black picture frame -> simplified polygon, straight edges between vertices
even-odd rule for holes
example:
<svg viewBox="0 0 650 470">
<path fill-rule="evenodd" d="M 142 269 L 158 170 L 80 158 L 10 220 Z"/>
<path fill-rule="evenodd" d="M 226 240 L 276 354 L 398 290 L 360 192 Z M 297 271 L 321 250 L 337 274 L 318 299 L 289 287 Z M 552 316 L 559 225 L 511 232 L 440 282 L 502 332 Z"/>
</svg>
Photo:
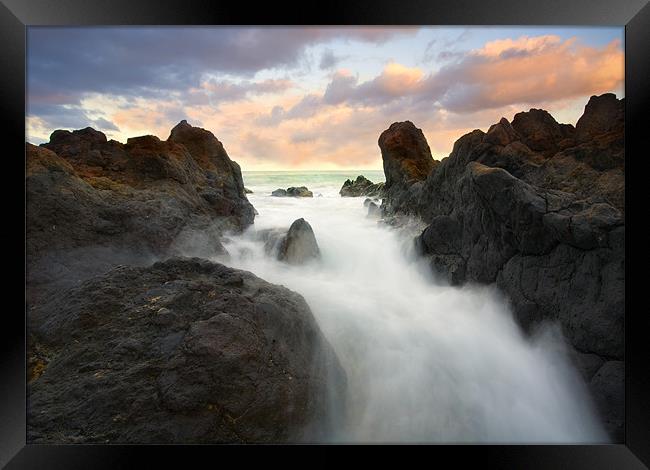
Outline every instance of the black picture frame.
<svg viewBox="0 0 650 470">
<path fill-rule="evenodd" d="M 650 6 L 647 0 L 500 0 L 412 1 L 369 0 L 353 2 L 338 0 L 303 8 L 269 2 L 257 5 L 207 0 L 1 0 L 0 15 L 2 129 L 5 202 L 23 205 L 12 218 L 5 217 L 5 232 L 11 232 L 15 239 L 6 238 L 6 250 L 19 254 L 21 235 L 16 227 L 23 227 L 22 242 L 24 247 L 24 198 L 18 197 L 25 186 L 19 175 L 24 166 L 25 121 L 25 47 L 26 27 L 33 25 L 228 25 L 354 25 L 544 25 L 625 26 L 626 205 L 628 214 L 642 204 L 629 192 L 634 180 L 642 178 L 641 160 L 646 159 L 648 134 L 642 123 L 650 88 Z M 632 265 L 626 264 L 626 420 L 625 443 L 620 445 L 433 446 L 419 449 L 434 453 L 426 459 L 452 458 L 454 462 L 479 461 L 483 465 L 501 468 L 641 469 L 650 464 L 650 369 L 645 362 L 650 355 L 646 309 L 632 311 L 632 285 L 644 279 L 628 276 Z M 25 302 L 15 307 L 5 306 L 1 328 L 0 399 L 0 465 L 10 468 L 129 468 L 144 460 L 152 467 L 155 461 L 169 465 L 185 465 L 197 458 L 213 459 L 216 453 L 238 451 L 239 446 L 50 446 L 26 445 Z M 25 286 L 19 275 L 20 270 L 7 267 L 8 278 L 5 284 L 5 295 L 19 297 Z M 629 261 L 630 239 L 626 240 L 626 256 Z M 25 268 L 24 258 L 15 265 Z"/>
</svg>

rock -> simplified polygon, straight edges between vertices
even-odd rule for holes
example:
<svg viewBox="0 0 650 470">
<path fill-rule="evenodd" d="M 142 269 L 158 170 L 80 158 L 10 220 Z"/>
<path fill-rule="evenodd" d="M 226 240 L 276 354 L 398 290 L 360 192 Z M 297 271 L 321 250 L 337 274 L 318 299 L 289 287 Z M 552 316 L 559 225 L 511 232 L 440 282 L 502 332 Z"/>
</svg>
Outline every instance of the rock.
<svg viewBox="0 0 650 470">
<path fill-rule="evenodd" d="M 624 99 L 618 100 L 614 94 L 609 93 L 598 96 L 591 96 L 586 106 L 583 114 L 576 124 L 576 140 L 579 142 L 586 142 L 595 137 L 612 132 L 617 132 L 624 127 Z"/>
<path fill-rule="evenodd" d="M 368 206 L 368 211 L 367 216 L 370 217 L 377 218 L 381 216 L 381 212 L 380 208 L 376 203 L 372 202 L 370 202 Z"/>
<path fill-rule="evenodd" d="M 594 396 L 597 407 L 604 419 L 604 424 L 606 429 L 614 442 L 623 442 L 625 438 L 625 365 L 623 361 L 606 361 L 591 380 L 590 385 L 595 392 Z"/>
<path fill-rule="evenodd" d="M 435 166 L 424 180 L 413 177 L 407 185 L 402 156 L 414 154 L 412 139 L 395 139 L 389 151 L 380 143 L 387 183 L 387 192 L 382 207 L 386 221 L 398 216 L 417 216 L 428 226 L 415 240 L 416 251 L 428 259 L 434 272 L 454 285 L 468 282 L 494 283 L 509 297 L 518 323 L 527 331 L 541 321 L 557 321 L 571 345 L 585 357 L 583 372 L 587 377 L 600 362 L 623 361 L 625 266 L 625 206 L 623 127 L 623 102 L 612 96 L 592 97 L 576 127 L 559 124 L 545 110 L 533 110 L 515 115 L 511 126 L 504 118 L 485 133 L 477 129 L 457 140 L 450 155 Z M 621 393 L 621 385 L 609 378 L 613 374 L 601 374 L 602 378 L 590 381 L 592 394 L 597 398 L 610 385 Z M 612 407 L 606 419 L 613 423 L 623 422 L 619 408 Z M 395 135 L 395 123 L 384 134 Z"/>
<path fill-rule="evenodd" d="M 411 183 L 424 180 L 435 166 L 428 144 L 421 130 L 415 127 L 411 121 L 394 123 L 380 135 L 378 142 L 381 150 L 384 164 L 384 171 L 387 177 L 386 184 L 387 189 L 398 183 Z"/>
<path fill-rule="evenodd" d="M 313 197 L 313 193 L 303 186 L 299 187 L 289 187 L 287 190 L 287 196 L 296 197 Z"/>
<path fill-rule="evenodd" d="M 266 254 L 277 258 L 278 253 L 280 244 L 286 235 L 288 231 L 287 229 L 271 228 L 273 229 L 265 229 L 259 230 L 255 232 L 255 237 L 256 239 L 264 242 L 264 249 Z"/>
<path fill-rule="evenodd" d="M 521 140 L 521 137 L 505 117 L 500 119 L 499 123 L 492 125 L 489 129 L 484 138 L 485 142 L 496 145 L 505 146 L 513 142 Z"/>
<path fill-rule="evenodd" d="M 191 126 L 184 121 L 173 129 L 169 140 L 163 141 L 154 136 L 129 138 L 126 145 L 106 138 L 102 133 L 89 128 L 76 131 L 54 131 L 49 142 L 39 147 L 26 144 L 27 254 L 27 302 L 35 301 L 49 289 L 68 287 L 120 263 L 143 265 L 168 254 L 172 248 L 178 247 L 177 238 L 193 231 L 213 234 L 208 242 L 217 254 L 223 251 L 219 239 L 223 230 L 241 230 L 253 223 L 254 209 L 245 196 L 239 167 L 229 159 L 222 145 L 210 132 Z"/>
<path fill-rule="evenodd" d="M 299 187 L 290 187 L 286 190 L 282 189 L 277 189 L 272 192 L 272 196 L 281 197 L 313 197 L 313 193 L 303 186 Z"/>
<path fill-rule="evenodd" d="M 293 222 L 288 231 L 279 244 L 277 257 L 280 261 L 284 261 L 290 264 L 303 264 L 306 262 L 320 258 L 320 251 L 314 234 L 312 228 L 309 223 L 302 218 Z"/>
<path fill-rule="evenodd" d="M 522 139 L 523 143 L 527 145 L 531 150 L 545 154 L 554 154 L 558 149 L 558 144 L 564 139 L 572 136 L 574 130 L 572 126 L 561 126 L 547 111 L 539 109 L 532 109 L 527 112 L 522 112 L 515 115 L 512 123 L 512 127 Z"/>
<path fill-rule="evenodd" d="M 28 419 L 27 440 L 31 443 L 272 443 L 323 440 L 332 427 L 333 407 L 344 404 L 346 377 L 333 350 L 321 332 L 303 297 L 281 286 L 270 284 L 249 273 L 195 258 L 173 258 L 145 268 L 121 266 L 69 290 L 58 292 L 29 312 L 30 337 L 28 354 L 36 370 L 28 387 Z"/>
<path fill-rule="evenodd" d="M 378 197 L 382 197 L 383 191 L 384 183 L 374 183 L 360 174 L 354 181 L 347 179 L 344 183 L 339 193 L 343 197 L 358 197 L 363 196 Z"/>
<path fill-rule="evenodd" d="M 381 151 L 385 176 L 384 194 L 387 198 L 389 204 L 395 204 L 396 207 L 405 208 L 411 204 L 413 195 L 412 186 L 425 180 L 435 166 L 439 163 L 432 158 L 428 144 L 421 130 L 415 127 L 413 123 L 409 121 L 394 123 L 379 136 L 378 143 Z"/>
<path fill-rule="evenodd" d="M 247 194 L 252 194 L 253 192 L 253 191 L 245 187 L 244 188 L 244 193 Z"/>
</svg>

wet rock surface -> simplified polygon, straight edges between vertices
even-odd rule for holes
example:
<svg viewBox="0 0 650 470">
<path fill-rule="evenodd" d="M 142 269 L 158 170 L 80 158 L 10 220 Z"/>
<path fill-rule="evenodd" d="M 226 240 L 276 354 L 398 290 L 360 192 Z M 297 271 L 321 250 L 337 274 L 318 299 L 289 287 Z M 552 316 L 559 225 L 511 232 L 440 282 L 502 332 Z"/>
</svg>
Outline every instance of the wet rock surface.
<svg viewBox="0 0 650 470">
<path fill-rule="evenodd" d="M 311 261 L 320 259 L 320 250 L 312 228 L 310 224 L 302 218 L 294 221 L 289 229 L 266 229 L 257 231 L 256 235 L 259 240 L 263 241 L 266 254 L 274 257 L 281 261 L 291 264 L 298 265 Z"/>
<path fill-rule="evenodd" d="M 285 288 L 267 283 L 250 273 L 195 258 L 173 258 L 145 268 L 121 266 L 69 290 L 58 293 L 28 312 L 31 375 L 28 387 L 28 443 L 168 443 L 279 442 L 323 439 L 330 428 L 330 400 L 343 405 L 346 378 L 334 353 L 323 336 L 303 298 Z"/>
<path fill-rule="evenodd" d="M 518 322 L 528 331 L 544 320 L 557 320 L 578 356 L 595 357 L 606 364 L 623 361 L 625 259 L 623 110 L 625 102 L 608 94 L 591 97 L 576 127 L 557 123 L 548 112 L 536 109 L 517 114 L 511 123 L 504 118 L 486 132 L 475 130 L 457 140 L 450 156 L 437 163 L 432 159 L 422 132 L 410 123 L 394 123 L 379 139 L 386 177 L 386 198 L 381 208 L 388 218 L 403 214 L 419 216 L 429 226 L 415 239 L 418 252 L 429 259 L 433 270 L 452 284 L 471 282 L 494 283 L 509 296 Z M 622 396 L 622 384 L 607 370 L 589 383 L 611 437 L 622 441 L 623 410 L 612 396 Z M 585 360 L 576 363 L 593 372 L 593 361 Z"/>
<path fill-rule="evenodd" d="M 344 183 L 339 193 L 343 197 L 359 197 L 364 196 L 376 198 L 380 198 L 383 197 L 383 193 L 384 183 L 374 183 L 363 176 L 360 175 L 354 180 L 347 179 Z"/>
<path fill-rule="evenodd" d="M 320 251 L 312 227 L 308 222 L 301 218 L 293 222 L 285 236 L 280 243 L 278 251 L 278 259 L 286 262 L 290 264 L 303 264 L 308 261 L 320 258 Z"/>
</svg>

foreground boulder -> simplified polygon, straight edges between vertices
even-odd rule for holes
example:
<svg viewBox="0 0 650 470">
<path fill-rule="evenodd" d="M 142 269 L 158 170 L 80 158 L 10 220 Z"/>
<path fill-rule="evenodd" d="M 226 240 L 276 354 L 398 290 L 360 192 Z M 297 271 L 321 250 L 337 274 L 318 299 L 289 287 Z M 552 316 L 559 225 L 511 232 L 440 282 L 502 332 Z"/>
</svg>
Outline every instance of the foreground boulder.
<svg viewBox="0 0 650 470">
<path fill-rule="evenodd" d="M 623 359 L 625 263 L 623 102 L 608 94 L 591 98 L 577 126 L 558 124 L 547 111 L 535 110 L 517 114 L 511 123 L 504 118 L 486 132 L 475 130 L 456 141 L 451 154 L 442 161 L 415 166 L 411 161 L 423 162 L 431 158 L 424 137 L 409 123 L 395 123 L 379 139 L 386 175 L 386 197 L 382 209 L 389 214 L 416 215 L 428 225 L 416 240 L 416 249 L 430 261 L 432 269 L 453 284 L 468 282 L 495 283 L 511 300 L 515 316 L 523 328 L 530 329 L 545 320 L 559 321 L 578 358 L 577 362 L 592 390 L 610 434 L 618 441 L 622 440 L 623 416 L 620 404 L 605 406 L 604 395 L 622 397 L 622 383 L 614 372 Z"/>
<path fill-rule="evenodd" d="M 309 223 L 302 218 L 293 222 L 285 236 L 280 243 L 278 250 L 278 260 L 286 262 L 290 264 L 303 264 L 308 261 L 320 258 L 320 251 L 312 228 Z"/>
<path fill-rule="evenodd" d="M 281 197 L 313 197 L 313 193 L 306 188 L 308 187 L 303 186 L 299 187 L 290 187 L 286 190 L 282 189 L 277 189 L 272 192 L 272 196 Z"/>
<path fill-rule="evenodd" d="M 374 183 L 360 174 L 354 181 L 349 179 L 345 181 L 339 193 L 343 197 L 359 197 L 363 196 L 380 198 L 383 197 L 383 193 L 384 183 Z"/>
<path fill-rule="evenodd" d="M 52 297 L 29 312 L 29 370 L 27 434 L 29 443 L 158 443 L 279 442 L 323 439 L 330 428 L 334 408 L 343 406 L 346 377 L 334 353 L 318 327 L 309 308 L 301 296 L 280 286 L 270 284 L 249 273 L 195 258 L 173 258 L 146 268 L 121 266 Z"/>
<path fill-rule="evenodd" d="M 53 133 L 49 142 L 39 147 L 27 143 L 26 156 L 26 189 L 27 287 L 28 301 L 33 301 L 48 290 L 68 287 L 120 263 L 145 264 L 173 252 L 186 253 L 200 247 L 204 252 L 196 255 L 212 255 L 225 252 L 219 240 L 225 230 L 239 231 L 253 223 L 254 209 L 246 198 L 239 166 L 229 158 L 222 144 L 209 132 L 180 121 L 165 142 L 154 136 L 131 137 L 126 144 L 106 139 L 105 134 L 89 128 L 71 132 L 59 130 Z"/>
<path fill-rule="evenodd" d="M 305 263 L 312 260 L 316 260 L 320 258 L 320 251 L 312 228 L 308 222 L 301 218 L 294 221 L 288 230 L 276 228 L 256 231 L 257 239 L 263 241 L 266 254 L 272 256 L 281 261 L 296 265 Z"/>
</svg>

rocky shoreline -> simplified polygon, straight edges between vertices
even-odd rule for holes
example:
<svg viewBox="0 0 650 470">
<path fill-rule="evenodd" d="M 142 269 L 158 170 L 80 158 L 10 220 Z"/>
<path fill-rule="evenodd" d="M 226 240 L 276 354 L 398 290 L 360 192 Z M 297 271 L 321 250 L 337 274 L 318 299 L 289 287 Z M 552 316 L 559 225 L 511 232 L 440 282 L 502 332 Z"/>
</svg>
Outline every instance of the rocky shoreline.
<svg viewBox="0 0 650 470">
<path fill-rule="evenodd" d="M 622 442 L 624 427 L 624 363 L 625 207 L 623 125 L 624 103 L 612 94 L 591 97 L 575 127 L 559 123 L 546 111 L 534 109 L 517 114 L 511 123 L 504 118 L 485 133 L 477 129 L 457 140 L 450 156 L 440 161 L 434 160 L 422 131 L 409 121 L 393 124 L 378 137 L 387 181 L 381 214 L 386 218 L 402 215 L 419 217 L 428 226 L 415 240 L 417 251 L 429 260 L 432 270 L 453 285 L 469 282 L 496 284 L 510 299 L 516 319 L 528 332 L 546 320 L 559 322 L 573 350 L 575 362 L 589 385 L 607 430 L 615 441 Z"/>
<path fill-rule="evenodd" d="M 120 143 L 91 128 L 74 131 L 55 131 L 47 144 L 26 147 L 28 379 L 28 443 L 176 443 L 317 441 L 325 439 L 345 405 L 346 374 L 301 295 L 206 258 L 229 257 L 221 241 L 224 234 L 240 233 L 254 223 L 256 211 L 247 199 L 240 168 L 212 133 L 181 121 L 164 141 L 154 136 L 142 136 Z M 409 121 L 392 124 L 378 139 L 387 182 L 376 184 L 361 176 L 343 183 L 341 197 L 364 197 L 369 216 L 392 226 L 412 217 L 427 227 L 413 240 L 417 254 L 427 259 L 433 272 L 453 285 L 468 283 L 494 284 L 507 295 L 518 323 L 529 333 L 546 320 L 559 322 L 570 345 L 573 359 L 589 386 L 605 426 L 615 442 L 623 439 L 624 358 L 623 354 L 625 214 L 623 124 L 624 101 L 608 94 L 591 98 L 576 126 L 557 123 L 546 111 L 534 109 L 459 138 L 448 158 L 434 161 L 423 132 Z M 299 218 L 289 227 L 258 232 L 267 254 L 289 265 L 319 261 L 321 253 L 310 223 Z M 272 191 L 275 197 L 314 197 L 305 186 Z"/>
<path fill-rule="evenodd" d="M 240 169 L 213 134 L 181 120 L 165 142 L 154 136 L 131 137 L 126 144 L 107 140 L 105 135 L 91 128 L 74 131 L 54 131 L 48 144 L 26 146 L 27 249 L 28 403 L 27 441 L 33 443 L 179 443 L 320 441 L 331 429 L 332 409 L 344 409 L 346 375 L 301 295 L 268 283 L 251 274 L 198 258 L 177 258 L 177 254 L 204 257 L 229 256 L 220 241 L 225 233 L 238 233 L 253 223 L 256 211 L 247 199 Z M 292 264 L 319 253 L 311 229 L 303 219 L 284 238 L 279 256 Z"/>
</svg>

